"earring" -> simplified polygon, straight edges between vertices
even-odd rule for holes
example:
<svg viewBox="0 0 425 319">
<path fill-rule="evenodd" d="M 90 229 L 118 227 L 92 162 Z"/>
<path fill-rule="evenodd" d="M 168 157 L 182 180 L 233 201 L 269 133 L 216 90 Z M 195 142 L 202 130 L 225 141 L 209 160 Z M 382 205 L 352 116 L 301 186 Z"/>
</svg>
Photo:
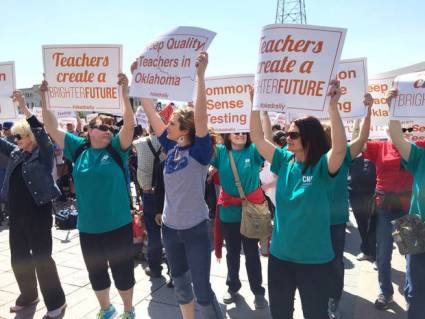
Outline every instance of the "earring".
<svg viewBox="0 0 425 319">
<path fill-rule="evenodd" d="M 177 144 L 180 146 L 182 146 L 183 142 L 184 144 L 185 139 L 183 135 L 181 136 L 177 139 Z"/>
</svg>

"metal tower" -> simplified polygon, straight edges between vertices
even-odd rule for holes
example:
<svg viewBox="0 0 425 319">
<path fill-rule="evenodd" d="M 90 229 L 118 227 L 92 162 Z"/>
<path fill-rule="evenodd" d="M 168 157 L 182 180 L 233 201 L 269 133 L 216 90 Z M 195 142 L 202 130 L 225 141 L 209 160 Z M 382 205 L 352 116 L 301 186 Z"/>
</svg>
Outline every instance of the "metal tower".
<svg viewBox="0 0 425 319">
<path fill-rule="evenodd" d="M 305 0 L 278 0 L 277 5 L 275 23 L 291 23 L 306 24 L 306 19 Z"/>
</svg>

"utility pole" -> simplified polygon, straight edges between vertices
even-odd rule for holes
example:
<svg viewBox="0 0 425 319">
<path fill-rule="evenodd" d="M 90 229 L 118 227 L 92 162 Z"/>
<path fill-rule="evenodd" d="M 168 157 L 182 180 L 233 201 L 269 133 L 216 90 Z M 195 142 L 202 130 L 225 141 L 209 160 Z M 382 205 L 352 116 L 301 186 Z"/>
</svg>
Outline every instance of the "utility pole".
<svg viewBox="0 0 425 319">
<path fill-rule="evenodd" d="M 305 0 L 277 0 L 277 5 L 275 23 L 291 23 L 306 24 L 306 19 Z"/>
</svg>

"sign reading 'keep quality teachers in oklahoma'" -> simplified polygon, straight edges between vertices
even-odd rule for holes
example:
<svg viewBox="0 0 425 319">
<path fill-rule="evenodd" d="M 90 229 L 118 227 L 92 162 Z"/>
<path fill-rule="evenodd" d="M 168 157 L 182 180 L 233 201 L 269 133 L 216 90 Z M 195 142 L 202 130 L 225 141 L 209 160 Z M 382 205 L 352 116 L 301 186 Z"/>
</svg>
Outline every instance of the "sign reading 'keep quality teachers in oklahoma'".
<svg viewBox="0 0 425 319">
<path fill-rule="evenodd" d="M 120 97 L 120 89 L 117 84 L 118 76 L 122 69 L 122 46 L 118 45 L 49 45 L 43 47 L 43 58 L 45 77 L 49 86 L 47 97 L 48 108 L 56 110 L 68 110 L 73 109 L 77 111 L 100 111 L 112 113 L 122 113 L 122 105 Z"/>
<path fill-rule="evenodd" d="M 196 59 L 200 52 L 207 50 L 216 33 L 208 30 L 194 27 L 178 27 L 160 36 L 156 40 L 149 44 L 137 60 L 137 68 L 133 73 L 133 77 L 130 89 L 130 95 L 136 97 L 156 98 L 178 101 L 191 101 L 193 96 L 196 71 Z"/>
<path fill-rule="evenodd" d="M 323 111 L 325 108 L 329 83 L 335 76 L 345 38 L 346 29 L 292 24 L 275 24 L 263 27 L 260 40 L 259 55 L 255 79 L 255 86 L 254 109 L 270 111 L 284 112 L 287 108 L 301 110 Z"/>
<path fill-rule="evenodd" d="M 0 65 L 0 119 L 16 119 L 17 115 L 16 109 L 13 102 L 11 98 L 16 85 L 15 73 L 15 69 L 14 62 L 1 62 Z"/>
</svg>

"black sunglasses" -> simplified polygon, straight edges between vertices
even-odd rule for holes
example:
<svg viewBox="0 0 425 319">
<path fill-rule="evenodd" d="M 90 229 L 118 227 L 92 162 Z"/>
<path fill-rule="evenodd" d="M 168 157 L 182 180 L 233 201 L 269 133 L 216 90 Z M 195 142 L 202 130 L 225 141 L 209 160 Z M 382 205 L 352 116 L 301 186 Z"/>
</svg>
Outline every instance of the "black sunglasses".
<svg viewBox="0 0 425 319">
<path fill-rule="evenodd" d="M 408 132 L 412 132 L 413 130 L 413 128 L 411 127 L 407 128 L 402 128 L 402 132 L 404 133 Z"/>
<path fill-rule="evenodd" d="M 97 129 L 104 132 L 110 131 L 112 133 L 114 132 L 114 128 L 111 126 L 105 124 L 102 124 L 98 125 L 93 125 L 89 127 L 92 129 Z"/>
<path fill-rule="evenodd" d="M 23 135 L 19 134 L 15 134 L 14 136 L 15 140 L 19 140 L 18 141 L 23 139 L 25 137 Z"/>
<path fill-rule="evenodd" d="M 293 140 L 300 138 L 300 136 L 301 136 L 299 132 L 291 131 L 293 132 L 288 132 L 287 131 L 286 136 Z"/>
<path fill-rule="evenodd" d="M 236 135 L 246 135 L 249 133 L 243 132 L 237 132 L 232 134 Z"/>
</svg>

